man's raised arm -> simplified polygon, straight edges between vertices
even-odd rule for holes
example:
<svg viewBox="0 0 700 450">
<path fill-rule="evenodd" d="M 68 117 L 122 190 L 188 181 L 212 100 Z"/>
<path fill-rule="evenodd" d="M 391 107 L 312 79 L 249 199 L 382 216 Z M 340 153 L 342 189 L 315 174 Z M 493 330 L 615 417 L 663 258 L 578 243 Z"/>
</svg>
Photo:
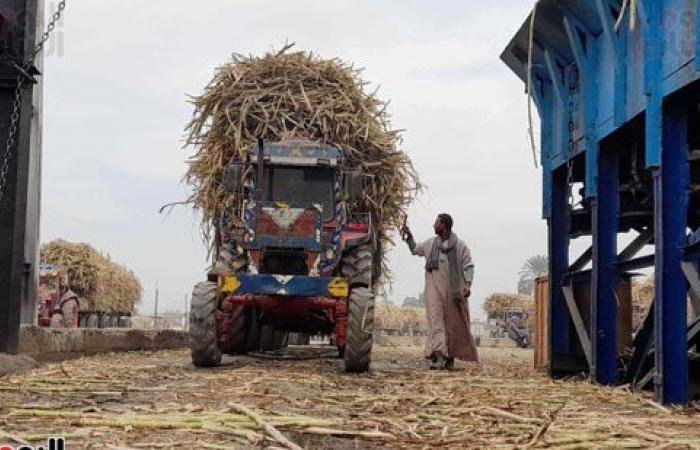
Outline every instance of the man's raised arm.
<svg viewBox="0 0 700 450">
<path fill-rule="evenodd" d="M 407 226 L 403 226 L 401 230 L 402 239 L 405 241 L 409 249 L 413 255 L 420 256 L 424 256 L 422 246 L 418 246 L 410 230 Z"/>
</svg>

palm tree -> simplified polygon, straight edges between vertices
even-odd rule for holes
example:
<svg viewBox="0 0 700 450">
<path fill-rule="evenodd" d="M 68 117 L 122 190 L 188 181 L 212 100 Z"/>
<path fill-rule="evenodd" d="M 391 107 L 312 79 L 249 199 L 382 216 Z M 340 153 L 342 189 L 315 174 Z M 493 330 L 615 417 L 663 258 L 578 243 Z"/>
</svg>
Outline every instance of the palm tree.
<svg viewBox="0 0 700 450">
<path fill-rule="evenodd" d="M 518 293 L 528 295 L 532 295 L 534 291 L 535 279 L 544 274 L 548 274 L 548 258 L 544 255 L 537 255 L 528 258 L 522 267 L 519 273 L 518 289 Z"/>
</svg>

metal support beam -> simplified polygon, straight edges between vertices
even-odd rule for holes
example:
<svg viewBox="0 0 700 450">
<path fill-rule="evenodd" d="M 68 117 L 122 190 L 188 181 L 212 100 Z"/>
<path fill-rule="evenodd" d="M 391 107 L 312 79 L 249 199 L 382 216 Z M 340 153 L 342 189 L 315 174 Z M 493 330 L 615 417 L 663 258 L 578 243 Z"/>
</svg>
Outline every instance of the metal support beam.
<svg viewBox="0 0 700 450">
<path fill-rule="evenodd" d="M 36 268 L 38 229 L 38 172 L 41 144 L 40 135 L 32 133 L 41 128 L 32 126 L 41 120 L 40 91 L 26 82 L 22 90 L 19 114 L 18 128 L 14 145 L 10 150 L 7 178 L 0 204 L 0 353 L 15 353 L 19 351 L 19 329 L 21 321 L 32 322 L 35 311 L 35 286 L 33 278 Z M 7 33 L 0 38 L 7 51 L 3 56 L 21 62 L 32 53 L 36 41 L 37 29 L 43 15 L 43 3 L 36 0 L 0 0 L 0 10 L 16 12 L 7 26 Z M 0 146 L 0 154 L 5 152 L 13 106 L 18 73 L 7 64 L 0 66 Z"/>
<path fill-rule="evenodd" d="M 688 292 L 695 317 L 700 316 L 700 274 L 695 262 L 685 261 L 681 263 L 681 267 L 686 277 L 689 284 L 689 292 Z"/>
<path fill-rule="evenodd" d="M 582 253 L 580 257 L 568 268 L 570 273 L 582 271 L 587 264 L 592 261 L 593 253 L 593 247 L 589 247 L 586 251 Z"/>
<path fill-rule="evenodd" d="M 598 195 L 592 202 L 593 230 L 592 300 L 591 304 L 592 312 L 592 373 L 597 381 L 602 384 L 614 384 L 617 380 L 617 312 L 616 289 L 618 280 L 617 257 L 617 240 L 619 199 L 618 194 L 618 156 L 616 152 L 608 150 L 599 152 L 599 172 Z"/>
<path fill-rule="evenodd" d="M 551 54 L 549 50 L 545 50 L 544 55 L 545 60 L 548 73 L 550 77 L 555 95 L 557 106 L 563 109 L 565 106 L 564 97 L 565 87 L 559 70 L 552 58 Z"/>
<path fill-rule="evenodd" d="M 695 59 L 695 66 L 696 70 L 700 70 L 700 2 L 697 2 L 696 5 L 696 36 Z"/>
<path fill-rule="evenodd" d="M 592 34 L 574 24 L 571 15 L 565 15 L 563 21 L 566 33 L 579 73 L 579 84 L 584 106 L 584 137 L 586 154 L 585 195 L 589 198 L 595 197 L 597 193 L 598 171 L 598 149 L 595 126 L 597 111 L 597 80 L 592 74 L 596 73 L 598 61 L 596 56 L 595 41 Z"/>
<path fill-rule="evenodd" d="M 569 332 L 569 316 L 564 295 L 562 290 L 564 277 L 568 269 L 569 238 L 568 233 L 569 221 L 568 184 L 566 168 L 561 168 L 552 172 L 551 185 L 552 189 L 551 206 L 551 216 L 549 220 L 549 232 L 548 241 L 550 260 L 549 258 L 550 286 L 550 316 L 549 339 L 551 352 L 550 365 L 550 375 L 557 376 L 556 367 L 560 366 L 560 356 L 570 353 Z"/>
<path fill-rule="evenodd" d="M 645 9 L 646 20 L 643 20 L 644 46 L 644 92 L 647 99 L 646 103 L 645 124 L 646 156 L 646 167 L 658 167 L 661 163 L 662 133 L 662 103 L 663 99 L 662 84 L 662 67 L 663 43 L 660 35 L 661 25 L 662 0 L 641 0 L 637 3 Z"/>
<path fill-rule="evenodd" d="M 623 262 L 631 260 L 635 256 L 650 242 L 654 234 L 653 229 L 649 228 L 640 233 L 621 253 L 618 258 L 618 261 Z"/>
<path fill-rule="evenodd" d="M 548 219 L 551 215 L 551 187 L 552 183 L 551 168 L 552 167 L 551 156 L 553 152 L 554 141 L 555 137 L 553 132 L 555 120 L 553 96 L 550 89 L 545 92 L 544 88 L 543 91 L 538 93 L 540 106 L 541 128 L 541 159 L 543 171 L 542 172 L 542 217 Z M 538 86 L 535 86 L 534 92 L 538 92 Z"/>
<path fill-rule="evenodd" d="M 625 379 L 626 382 L 631 383 L 633 387 L 636 387 L 640 379 L 644 375 L 642 373 L 647 356 L 653 345 L 653 340 L 655 308 L 655 303 L 653 300 L 643 322 L 642 326 L 635 336 L 632 346 L 634 350 Z"/>
<path fill-rule="evenodd" d="M 656 250 L 655 295 L 656 302 L 654 335 L 655 347 L 655 373 L 654 382 L 657 399 L 665 404 L 684 404 L 688 403 L 689 383 L 686 331 L 685 327 L 687 308 L 687 282 L 681 266 L 686 240 L 687 212 L 687 191 L 689 180 L 687 111 L 684 106 L 668 106 L 663 126 L 663 147 L 661 167 L 654 170 L 654 200 L 655 204 L 654 217 Z"/>
<path fill-rule="evenodd" d="M 614 56 L 614 122 L 617 127 L 625 122 L 626 116 L 627 67 L 626 60 L 627 52 L 626 37 L 627 33 L 615 33 L 613 19 L 609 12 L 609 8 L 610 4 L 609 0 L 595 0 L 597 12 L 603 28 L 606 41 L 612 49 Z"/>
<path fill-rule="evenodd" d="M 640 257 L 618 262 L 617 266 L 620 273 L 653 267 L 656 261 L 655 255 L 648 255 Z"/>
<path fill-rule="evenodd" d="M 594 364 L 592 353 L 591 341 L 579 310 L 575 301 L 573 288 L 570 284 L 562 287 L 562 291 L 565 298 L 567 307 L 573 322 L 582 348 L 589 366 L 592 368 Z"/>
</svg>

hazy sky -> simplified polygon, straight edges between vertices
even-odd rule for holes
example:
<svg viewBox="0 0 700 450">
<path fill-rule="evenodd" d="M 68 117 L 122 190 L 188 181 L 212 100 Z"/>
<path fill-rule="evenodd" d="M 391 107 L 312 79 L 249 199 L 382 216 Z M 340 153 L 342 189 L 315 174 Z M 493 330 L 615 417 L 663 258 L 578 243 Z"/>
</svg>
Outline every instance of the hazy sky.
<svg viewBox="0 0 700 450">
<path fill-rule="evenodd" d="M 158 215 L 160 205 L 186 198 L 187 188 L 180 183 L 188 153 L 181 149 L 182 130 L 192 112 L 186 95 L 200 93 L 216 66 L 227 61 L 232 52 L 261 54 L 290 40 L 325 57 L 339 57 L 365 69 L 364 78 L 380 87 L 379 96 L 390 101 L 394 127 L 404 129 L 404 145 L 428 189 L 410 210 L 410 224 L 419 240 L 430 236 L 433 217 L 441 211 L 454 215 L 457 233 L 469 243 L 477 267 L 471 315 L 480 316 L 482 298 L 495 291 L 515 291 L 519 268 L 528 256 L 546 252 L 545 224 L 541 219 L 540 171 L 533 168 L 527 141 L 526 100 L 522 83 L 499 61 L 499 54 L 526 17 L 532 0 L 453 0 L 352 1 L 154 0 L 87 1 L 75 0 L 70 1 L 45 64 L 45 116 L 42 239 L 61 238 L 89 242 L 135 270 L 146 288 L 142 308 L 152 312 L 156 280 L 160 286 L 161 309 L 182 309 L 186 293 L 204 277 L 207 259 L 194 212 L 182 207 L 169 216 Z M 390 254 L 394 278 L 390 296 L 397 301 L 422 289 L 423 263 L 400 245 Z"/>
</svg>

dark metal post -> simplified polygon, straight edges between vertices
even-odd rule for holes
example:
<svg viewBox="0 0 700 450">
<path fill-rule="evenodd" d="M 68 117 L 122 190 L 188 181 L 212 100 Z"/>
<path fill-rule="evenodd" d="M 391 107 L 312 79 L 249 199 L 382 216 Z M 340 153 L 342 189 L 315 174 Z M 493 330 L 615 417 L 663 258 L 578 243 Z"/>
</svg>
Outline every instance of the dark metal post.
<svg viewBox="0 0 700 450">
<path fill-rule="evenodd" d="M 40 91 L 26 79 L 22 91 L 17 133 L 15 137 L 15 145 L 10 149 L 6 182 L 0 202 L 0 352 L 15 353 L 19 352 L 19 333 L 20 321 L 31 323 L 34 319 L 35 283 L 38 231 L 38 212 L 41 146 L 40 125 L 41 115 L 41 100 Z M 3 47 L 3 57 L 22 65 L 25 59 L 32 55 L 43 10 L 43 3 L 37 0 L 0 0 L 0 7 L 5 17 L 0 43 Z M 18 72 L 9 65 L 1 65 L 0 70 L 0 154 L 4 153 L 8 137 Z"/>
<path fill-rule="evenodd" d="M 661 152 L 661 168 L 654 168 L 654 185 L 655 207 L 654 214 L 656 250 L 655 295 L 656 302 L 654 330 L 655 348 L 655 388 L 658 401 L 668 404 L 686 404 L 688 400 L 688 390 L 689 382 L 686 329 L 687 299 L 688 285 L 681 265 L 686 238 L 687 214 L 687 192 L 689 180 L 688 153 L 688 135 L 687 112 L 684 106 L 672 106 L 666 109 L 663 124 L 663 148 Z"/>
<path fill-rule="evenodd" d="M 551 352 L 549 372 L 551 376 L 557 376 L 562 356 L 570 352 L 569 333 L 569 316 L 562 288 L 565 275 L 568 269 L 569 243 L 569 234 L 568 175 L 565 167 L 552 171 L 551 196 L 551 216 L 549 220 L 549 225 L 550 285 L 550 316 L 549 339 Z"/>
<path fill-rule="evenodd" d="M 618 280 L 617 263 L 618 199 L 618 156 L 616 152 L 608 150 L 599 152 L 598 167 L 599 174 L 596 198 L 592 200 L 593 240 L 592 291 L 592 371 L 597 381 L 603 384 L 614 384 L 617 380 L 617 312 L 616 287 Z"/>
<path fill-rule="evenodd" d="M 258 139 L 257 158 L 257 163 L 256 170 L 257 168 L 256 179 L 256 201 L 260 202 L 264 201 L 265 197 L 265 191 L 266 187 L 265 185 L 264 156 L 264 142 L 262 138 Z"/>
</svg>

